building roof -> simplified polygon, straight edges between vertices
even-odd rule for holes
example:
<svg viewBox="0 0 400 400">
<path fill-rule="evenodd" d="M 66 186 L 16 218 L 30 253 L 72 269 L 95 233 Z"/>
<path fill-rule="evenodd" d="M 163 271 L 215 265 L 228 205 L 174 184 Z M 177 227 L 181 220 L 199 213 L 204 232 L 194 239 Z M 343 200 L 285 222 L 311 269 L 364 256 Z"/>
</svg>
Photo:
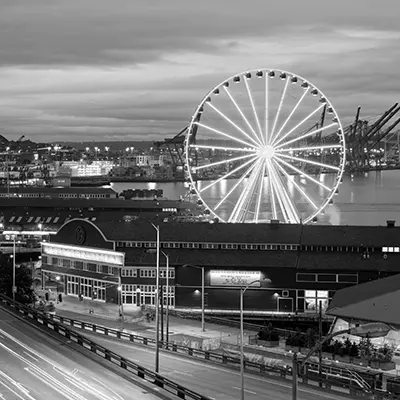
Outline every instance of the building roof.
<svg viewBox="0 0 400 400">
<path fill-rule="evenodd" d="M 207 251 L 195 249 L 164 249 L 169 257 L 170 266 L 187 264 L 207 266 L 223 268 L 232 268 L 236 266 L 256 268 L 268 267 L 295 268 L 297 261 L 297 252 L 268 252 L 268 254 L 262 254 L 258 251 L 251 252 L 247 252 L 231 250 L 207 250 Z M 127 249 L 118 249 L 118 251 L 128 250 L 125 256 L 125 266 L 141 266 L 156 265 L 155 254 L 150 253 L 142 248 L 131 248 Z M 165 264 L 165 258 L 161 256 L 160 261 L 161 266 Z"/>
<path fill-rule="evenodd" d="M 18 207 L 28 207 L 33 210 L 36 208 L 46 208 L 50 209 L 59 208 L 92 208 L 114 209 L 117 211 L 124 209 L 148 210 L 149 209 L 160 210 L 164 208 L 175 208 L 179 210 L 196 210 L 197 208 L 196 204 L 187 201 L 158 199 L 156 200 L 149 199 L 145 200 L 126 200 L 122 198 L 48 198 L 27 198 L 12 197 L 8 198 L 1 198 L 0 212 L 7 207 L 17 208 Z"/>
<path fill-rule="evenodd" d="M 273 224 L 268 223 L 254 224 L 239 223 L 235 224 L 216 223 L 212 224 L 205 222 L 173 222 L 159 223 L 162 241 L 208 242 L 233 243 L 266 243 L 291 244 L 319 246 L 344 246 L 369 247 L 400 246 L 400 227 L 394 227 L 342 226 L 336 226 Z M 96 225 L 102 230 L 107 239 L 118 241 L 155 241 L 155 233 L 150 223 L 142 219 L 131 222 L 122 223 L 116 220 L 111 223 L 96 221 Z M 354 257 L 361 257 L 360 252 Z"/>
<path fill-rule="evenodd" d="M 393 246 L 399 246 L 400 242 L 400 227 L 374 226 L 342 226 L 320 225 L 305 225 L 304 228 L 302 240 L 302 244 L 306 245 L 339 246 L 345 246 L 370 247 Z"/>
<path fill-rule="evenodd" d="M 273 224 L 232 224 L 218 223 L 212 224 L 205 222 L 190 223 L 188 222 L 168 222 L 159 224 L 161 241 L 209 242 L 232 243 L 274 243 L 295 244 L 299 243 L 302 229 L 301 225 Z M 94 222 L 104 234 L 107 239 L 117 241 L 155 241 L 156 237 L 155 230 L 148 221 L 136 220 L 138 221 L 122 223 L 117 221 L 107 222 Z"/>
<path fill-rule="evenodd" d="M 15 193 L 21 194 L 34 193 L 72 193 L 87 194 L 91 193 L 98 194 L 111 194 L 115 195 L 116 193 L 112 188 L 98 187 L 33 187 L 35 186 L 17 187 L 12 186 L 8 189 L 7 187 L 0 187 L 0 193 L 5 193 L 9 192 L 10 194 Z"/>
<path fill-rule="evenodd" d="M 336 292 L 327 310 L 327 314 L 347 319 L 352 319 L 368 321 L 381 322 L 400 325 L 400 315 L 398 312 L 398 305 L 400 301 L 400 273 L 386 278 L 380 279 L 343 289 Z"/>
</svg>

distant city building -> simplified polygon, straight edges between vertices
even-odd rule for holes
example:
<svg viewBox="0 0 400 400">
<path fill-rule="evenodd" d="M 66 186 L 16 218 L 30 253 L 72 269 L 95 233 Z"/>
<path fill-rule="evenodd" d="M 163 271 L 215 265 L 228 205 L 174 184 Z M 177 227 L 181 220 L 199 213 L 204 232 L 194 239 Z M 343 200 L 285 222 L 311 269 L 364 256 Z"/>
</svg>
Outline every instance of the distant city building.
<svg viewBox="0 0 400 400">
<path fill-rule="evenodd" d="M 70 173 L 68 174 L 72 177 L 81 177 L 94 176 L 107 175 L 112 170 L 115 165 L 113 161 L 99 160 L 101 161 L 92 161 L 90 164 L 85 161 L 67 161 L 62 163 L 59 168 L 59 173 L 66 174 L 69 168 Z"/>
</svg>

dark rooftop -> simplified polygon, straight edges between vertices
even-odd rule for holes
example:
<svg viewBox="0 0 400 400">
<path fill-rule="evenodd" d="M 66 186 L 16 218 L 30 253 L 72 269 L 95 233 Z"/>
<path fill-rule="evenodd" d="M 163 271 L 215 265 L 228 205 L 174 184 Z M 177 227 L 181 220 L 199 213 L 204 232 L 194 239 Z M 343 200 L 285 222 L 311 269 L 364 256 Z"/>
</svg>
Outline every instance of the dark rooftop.
<svg viewBox="0 0 400 400">
<path fill-rule="evenodd" d="M 98 187 L 36 187 L 32 186 L 20 187 L 13 187 L 12 185 L 9 189 L 5 187 L 0 187 L 0 193 L 11 193 L 9 194 L 17 193 L 15 194 L 42 193 L 46 194 L 55 193 L 72 193 L 87 194 L 91 193 L 98 194 L 117 194 L 112 188 Z"/>
<path fill-rule="evenodd" d="M 238 243 L 276 243 L 295 244 L 299 243 L 302 228 L 301 225 L 293 225 L 253 224 L 232 224 L 218 223 L 212 224 L 205 222 L 192 223 L 184 222 L 169 222 L 167 223 L 160 223 L 160 235 L 163 241 L 211 242 Z M 96 221 L 95 223 L 109 240 L 122 241 L 155 241 L 155 230 L 148 221 L 138 221 L 122 223 L 117 221 L 106 222 Z"/>
<path fill-rule="evenodd" d="M 400 317 L 398 311 L 398 306 L 400 299 L 400 273 L 386 278 L 376 280 L 347 288 L 342 289 L 336 292 L 327 310 L 327 314 L 349 319 L 357 319 L 369 321 L 383 322 L 391 324 L 400 324 Z"/>
</svg>

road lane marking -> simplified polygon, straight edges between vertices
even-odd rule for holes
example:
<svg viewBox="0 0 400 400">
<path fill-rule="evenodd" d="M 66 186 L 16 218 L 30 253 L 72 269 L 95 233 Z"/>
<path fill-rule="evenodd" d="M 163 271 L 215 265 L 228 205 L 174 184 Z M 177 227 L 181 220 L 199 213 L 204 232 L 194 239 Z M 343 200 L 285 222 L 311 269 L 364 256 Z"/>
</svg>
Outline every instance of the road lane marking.
<svg viewBox="0 0 400 400">
<path fill-rule="evenodd" d="M 257 393 L 248 389 L 244 389 L 244 392 L 250 393 L 251 394 L 256 395 Z M 241 390 L 241 388 L 234 386 L 231 387 L 238 390 Z"/>
<path fill-rule="evenodd" d="M 10 376 L 5 373 L 5 372 L 0 370 L 0 376 L 7 380 L 8 382 L 17 388 L 28 397 L 31 397 L 28 389 L 27 389 L 20 383 L 16 381 Z"/>
<path fill-rule="evenodd" d="M 193 361 L 184 357 L 175 356 L 166 352 L 160 353 L 165 357 L 178 361 L 198 366 L 201 365 L 205 365 L 209 369 L 233 375 L 240 376 L 240 372 L 235 371 L 227 368 L 222 368 L 208 363 L 204 363 L 204 359 L 198 359 L 198 361 Z M 125 343 L 117 342 L 113 339 L 104 338 L 93 335 L 97 338 L 97 342 L 101 342 L 101 341 L 113 344 L 113 346 L 119 346 L 143 352 L 153 354 L 155 349 L 145 348 L 135 343 Z M 267 375 L 261 378 L 251 374 L 245 373 L 246 379 L 250 379 L 262 383 L 266 383 L 291 390 L 291 384 L 277 381 Z M 321 396 L 321 392 L 309 389 L 305 387 L 299 387 L 297 391 L 318 396 Z M 343 396 L 337 397 L 334 393 L 323 393 L 324 398 L 334 400 L 343 400 Z M 142 362 L 138 361 L 139 365 Z M 348 395 L 346 392 L 344 396 Z M 94 339 L 95 343 L 96 339 Z"/>
<path fill-rule="evenodd" d="M 79 378 L 75 375 L 79 370 L 75 368 L 72 373 L 64 367 L 50 359 L 42 355 L 35 350 L 29 347 L 14 337 L 0 329 L 7 337 L 39 358 L 35 360 L 38 361 L 43 360 L 52 366 L 55 371 L 62 375 L 64 379 L 65 379 L 76 386 L 102 400 L 109 400 L 109 395 L 104 393 L 84 380 Z M 66 387 L 63 383 L 59 381 L 54 377 L 49 374 L 22 357 L 17 355 L 18 358 L 24 361 L 34 369 L 40 374 L 45 376 L 49 381 L 56 381 L 60 387 L 64 386 Z M 83 397 L 81 397 L 82 400 L 87 400 Z M 3 345 L 2 345 L 0 342 L 0 346 L 8 347 Z M 10 348 L 9 351 L 15 353 Z M 71 394 L 76 395 L 76 393 L 74 392 Z"/>
<path fill-rule="evenodd" d="M 182 375 L 187 376 L 193 377 L 193 374 L 181 371 L 175 370 L 174 369 L 173 373 Z"/>
<path fill-rule="evenodd" d="M 65 385 L 59 382 L 59 385 L 55 384 L 51 379 L 50 380 L 45 377 L 41 376 L 36 370 L 35 372 L 31 370 L 27 366 L 23 369 L 25 370 L 34 376 L 34 377 L 50 387 L 57 392 L 69 400 L 87 400 L 86 398 L 82 396 L 75 392 Z M 57 380 L 53 378 L 53 380 L 54 382 L 54 380 L 58 382 Z"/>
<path fill-rule="evenodd" d="M 117 393 L 111 389 L 105 384 L 98 379 L 92 376 L 92 379 L 99 383 L 101 385 L 105 387 L 109 390 L 120 400 L 124 400 L 124 398 Z"/>
<path fill-rule="evenodd" d="M 37 362 L 40 360 L 38 359 L 28 352 L 27 351 L 23 351 L 26 355 L 30 357 Z"/>
<path fill-rule="evenodd" d="M 27 400 L 19 394 L 6 384 L 4 382 L 0 381 L 1 386 L 2 385 L 12 393 L 20 399 L 23 400 Z M 37 400 L 31 396 L 30 395 L 30 400 Z"/>
</svg>

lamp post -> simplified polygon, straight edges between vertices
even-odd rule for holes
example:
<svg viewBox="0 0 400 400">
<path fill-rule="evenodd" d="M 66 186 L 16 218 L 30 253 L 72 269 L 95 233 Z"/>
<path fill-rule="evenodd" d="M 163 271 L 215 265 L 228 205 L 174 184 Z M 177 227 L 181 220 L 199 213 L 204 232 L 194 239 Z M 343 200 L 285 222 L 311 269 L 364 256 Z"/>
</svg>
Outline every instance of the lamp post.
<svg viewBox="0 0 400 400">
<path fill-rule="evenodd" d="M 255 280 L 245 286 L 240 288 L 240 365 L 241 387 L 241 400 L 244 400 L 244 350 L 243 345 L 244 339 L 243 306 L 244 294 L 249 287 L 255 283 L 266 284 L 271 282 L 269 278 L 265 279 Z"/>
<path fill-rule="evenodd" d="M 379 323 L 371 323 L 365 324 L 360 326 L 342 330 L 335 332 L 327 336 L 317 343 L 310 350 L 307 354 L 302 360 L 300 366 L 301 370 L 305 365 L 307 361 L 312 355 L 315 352 L 321 348 L 324 343 L 330 341 L 334 337 L 344 334 L 349 334 L 354 336 L 363 337 L 367 337 L 371 338 L 382 337 L 386 336 L 391 329 L 391 327 L 386 324 L 377 322 Z M 295 352 L 293 360 L 292 385 L 292 400 L 297 400 L 297 355 Z"/>
<path fill-rule="evenodd" d="M 166 318 L 166 340 L 168 343 L 169 335 L 169 255 L 165 253 L 165 252 L 161 250 L 156 250 L 150 249 L 146 252 L 150 253 L 154 253 L 159 252 L 165 257 L 166 261 L 166 287 L 167 299 Z M 163 318 L 163 315 L 160 317 Z M 160 300 L 163 301 L 163 299 Z"/>
<path fill-rule="evenodd" d="M 13 235 L 13 279 L 12 294 L 13 302 L 15 302 L 15 296 L 17 291 L 16 282 L 16 237 L 17 236 Z"/>
<path fill-rule="evenodd" d="M 202 270 L 202 285 L 201 312 L 201 319 L 202 331 L 205 332 L 205 272 L 204 267 L 192 265 L 193 264 L 186 264 L 182 267 L 188 267 L 200 269 Z"/>
<path fill-rule="evenodd" d="M 162 253 L 166 259 L 166 292 L 167 296 L 166 315 L 166 343 L 170 342 L 169 341 L 169 305 L 170 301 L 169 290 L 169 256 L 163 250 Z"/>
<path fill-rule="evenodd" d="M 155 346 L 156 344 L 155 355 L 155 372 L 158 373 L 159 371 L 159 281 L 160 273 L 159 275 L 160 269 L 160 230 L 158 226 L 152 223 L 151 224 L 156 231 L 157 235 L 157 241 L 156 264 L 156 285 L 155 300 L 156 322 L 156 341 Z"/>
</svg>

